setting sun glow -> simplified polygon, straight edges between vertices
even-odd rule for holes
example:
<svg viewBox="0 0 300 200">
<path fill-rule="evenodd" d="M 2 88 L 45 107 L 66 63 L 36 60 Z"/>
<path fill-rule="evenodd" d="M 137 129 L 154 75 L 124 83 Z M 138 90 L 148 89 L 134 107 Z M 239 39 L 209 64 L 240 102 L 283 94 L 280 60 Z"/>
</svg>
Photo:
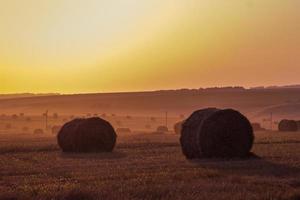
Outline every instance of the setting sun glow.
<svg viewBox="0 0 300 200">
<path fill-rule="evenodd" d="M 67 93 L 132 91 L 166 89 L 190 87 L 191 88 L 234 85 L 250 86 L 284 84 L 299 83 L 300 65 L 300 0 L 234 0 L 230 1 L 216 0 L 205 1 L 195 0 L 162 0 L 143 1 L 139 0 L 118 0 L 114 1 L 104 0 L 1 0 L 0 7 L 0 93 L 37 92 L 56 92 Z"/>
</svg>

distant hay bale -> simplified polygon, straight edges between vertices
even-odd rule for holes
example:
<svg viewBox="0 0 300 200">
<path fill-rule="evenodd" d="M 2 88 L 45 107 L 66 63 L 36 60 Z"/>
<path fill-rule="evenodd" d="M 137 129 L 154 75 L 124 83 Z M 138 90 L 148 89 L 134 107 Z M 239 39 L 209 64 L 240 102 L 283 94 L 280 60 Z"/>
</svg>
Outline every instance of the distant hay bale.
<svg viewBox="0 0 300 200">
<path fill-rule="evenodd" d="M 5 126 L 6 131 L 7 130 L 10 130 L 12 127 L 13 126 L 9 123 L 8 122 Z"/>
<path fill-rule="evenodd" d="M 25 121 L 26 120 L 28 122 L 32 121 L 31 120 L 31 118 L 30 117 L 26 117 Z"/>
<path fill-rule="evenodd" d="M 168 128 L 169 127 L 163 126 L 158 126 L 156 131 L 160 133 L 164 133 L 169 131 Z"/>
<path fill-rule="evenodd" d="M 19 115 L 20 117 L 24 117 L 24 113 L 20 113 Z"/>
<path fill-rule="evenodd" d="M 57 113 L 53 113 L 53 117 L 54 119 L 58 119 L 58 114 Z"/>
<path fill-rule="evenodd" d="M 174 124 L 174 130 L 176 134 L 181 134 L 182 126 L 182 125 L 184 122 L 185 121 L 181 121 Z"/>
<path fill-rule="evenodd" d="M 251 124 L 253 131 L 264 131 L 265 129 L 261 127 L 261 125 L 262 124 L 258 123 L 254 122 L 256 123 L 251 123 Z"/>
<path fill-rule="evenodd" d="M 151 129 L 151 125 L 147 124 L 145 126 L 146 129 Z"/>
<path fill-rule="evenodd" d="M 112 117 L 116 117 L 116 114 L 111 114 Z"/>
<path fill-rule="evenodd" d="M 23 127 L 22 130 L 22 132 L 28 132 L 29 130 L 29 128 L 27 127 Z"/>
<path fill-rule="evenodd" d="M 254 136 L 251 124 L 247 118 L 237 111 L 230 109 L 221 110 L 214 108 L 209 108 L 207 109 L 199 110 L 195 112 L 183 123 L 180 140 L 183 154 L 189 159 L 201 158 L 218 157 L 222 158 L 243 157 L 248 156 L 254 141 Z"/>
<path fill-rule="evenodd" d="M 57 125 L 56 125 L 54 125 L 51 129 L 52 134 L 58 134 L 59 130 L 60 132 L 61 126 Z"/>
<path fill-rule="evenodd" d="M 111 152 L 115 145 L 117 136 L 114 129 L 109 122 L 97 117 L 82 119 L 75 119 L 71 121 L 66 123 L 60 130 L 57 136 L 57 140 L 60 147 L 64 152 Z"/>
<path fill-rule="evenodd" d="M 11 116 L 13 120 L 14 120 L 18 119 L 18 115 L 14 114 Z"/>
<path fill-rule="evenodd" d="M 150 117 L 150 119 L 152 122 L 156 122 L 156 118 L 154 117 Z"/>
<path fill-rule="evenodd" d="M 118 133 L 131 133 L 131 129 L 129 128 L 117 128 L 116 131 Z"/>
<path fill-rule="evenodd" d="M 126 119 L 130 119 L 128 120 L 132 119 L 132 117 L 128 115 L 127 114 Z"/>
<path fill-rule="evenodd" d="M 279 131 L 290 132 L 294 132 L 298 130 L 298 125 L 296 121 L 294 120 L 290 120 L 284 119 L 282 120 L 281 120 L 278 126 Z"/>
<path fill-rule="evenodd" d="M 39 135 L 44 134 L 44 130 L 42 129 L 35 129 L 33 133 L 34 134 Z"/>
</svg>

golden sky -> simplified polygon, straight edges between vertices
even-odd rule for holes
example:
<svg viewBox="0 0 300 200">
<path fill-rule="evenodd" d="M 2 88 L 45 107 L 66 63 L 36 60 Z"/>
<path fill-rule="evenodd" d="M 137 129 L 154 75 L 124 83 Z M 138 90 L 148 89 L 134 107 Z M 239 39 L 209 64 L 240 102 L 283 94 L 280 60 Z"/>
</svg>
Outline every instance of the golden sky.
<svg viewBox="0 0 300 200">
<path fill-rule="evenodd" d="M 0 93 L 37 92 L 54 92 L 69 93 L 131 91 L 218 86 L 239 85 L 246 86 L 296 84 L 300 82 L 300 0 L 163 0 L 16 0 L 0 0 Z"/>
</svg>

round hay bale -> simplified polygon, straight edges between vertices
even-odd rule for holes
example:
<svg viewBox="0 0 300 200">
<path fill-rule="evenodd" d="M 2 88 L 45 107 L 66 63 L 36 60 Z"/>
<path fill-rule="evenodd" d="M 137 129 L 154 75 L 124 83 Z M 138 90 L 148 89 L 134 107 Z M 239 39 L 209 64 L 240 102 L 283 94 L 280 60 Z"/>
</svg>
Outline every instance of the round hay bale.
<svg viewBox="0 0 300 200">
<path fill-rule="evenodd" d="M 299 132 L 300 130 L 300 121 L 297 121 L 297 126 Z"/>
<path fill-rule="evenodd" d="M 261 127 L 261 124 L 259 123 L 251 123 L 251 124 L 253 131 L 264 131 L 265 129 Z"/>
<path fill-rule="evenodd" d="M 156 122 L 156 118 L 154 117 L 150 117 L 150 119 L 152 122 Z"/>
<path fill-rule="evenodd" d="M 9 123 L 8 122 L 5 126 L 5 129 L 8 130 L 12 128 L 12 125 Z"/>
<path fill-rule="evenodd" d="M 44 134 L 44 130 L 42 129 L 35 129 L 33 133 L 34 134 L 39 135 Z"/>
<path fill-rule="evenodd" d="M 151 125 L 150 124 L 146 124 L 145 127 L 147 129 L 151 129 Z"/>
<path fill-rule="evenodd" d="M 164 126 L 160 126 L 158 127 L 157 128 L 157 132 L 162 133 L 168 132 L 168 127 Z"/>
<path fill-rule="evenodd" d="M 11 116 L 13 120 L 14 120 L 18 119 L 18 115 L 14 114 Z"/>
<path fill-rule="evenodd" d="M 109 122 L 97 117 L 81 119 L 75 119 L 67 123 L 62 127 L 57 136 L 57 140 L 60 147 L 64 152 L 111 152 L 115 145 L 117 136 L 114 129 Z"/>
<path fill-rule="evenodd" d="M 254 136 L 252 126 L 247 118 L 237 111 L 230 109 L 221 110 L 214 108 L 207 108 L 195 112 L 183 123 L 180 140 L 183 154 L 189 159 L 204 158 L 216 157 L 223 158 L 244 157 L 248 156 L 254 141 Z"/>
<path fill-rule="evenodd" d="M 26 127 L 26 126 L 22 128 L 22 132 L 26 132 L 25 133 L 29 131 L 29 127 Z"/>
<path fill-rule="evenodd" d="M 56 125 L 54 125 L 51 129 L 52 134 L 58 134 L 59 130 L 60 132 L 61 126 L 57 125 Z"/>
<path fill-rule="evenodd" d="M 278 126 L 278 130 L 281 131 L 290 132 L 294 132 L 298 130 L 298 126 L 296 121 L 294 120 L 290 120 L 285 119 L 281 120 Z"/>
<path fill-rule="evenodd" d="M 131 133 L 131 129 L 129 128 L 117 128 L 116 131 L 118 133 Z"/>
<path fill-rule="evenodd" d="M 58 117 L 58 113 L 53 113 L 53 117 L 54 119 L 58 119 L 59 115 Z"/>
<path fill-rule="evenodd" d="M 176 134 L 181 134 L 182 129 L 182 125 L 184 122 L 185 121 L 181 121 L 174 124 L 174 130 Z"/>
</svg>

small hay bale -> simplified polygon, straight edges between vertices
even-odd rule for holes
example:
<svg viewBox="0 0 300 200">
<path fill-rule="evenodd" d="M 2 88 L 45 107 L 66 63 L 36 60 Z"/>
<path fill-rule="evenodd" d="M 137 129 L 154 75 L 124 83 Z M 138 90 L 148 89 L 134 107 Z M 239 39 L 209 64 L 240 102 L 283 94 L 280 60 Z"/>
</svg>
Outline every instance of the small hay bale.
<svg viewBox="0 0 300 200">
<path fill-rule="evenodd" d="M 114 129 L 109 122 L 97 117 L 82 119 L 75 119 L 67 123 L 62 127 L 57 136 L 57 140 L 60 147 L 64 152 L 111 152 L 115 145 L 117 136 Z"/>
<path fill-rule="evenodd" d="M 150 119 L 152 122 L 156 122 L 156 118 L 154 117 L 150 117 Z"/>
<path fill-rule="evenodd" d="M 158 129 L 156 131 L 160 133 L 164 133 L 169 131 L 168 128 L 169 127 L 164 126 L 160 126 L 156 128 Z"/>
<path fill-rule="evenodd" d="M 58 114 L 57 113 L 53 113 L 53 117 L 54 119 L 58 119 Z"/>
<path fill-rule="evenodd" d="M 26 132 L 25 133 L 29 131 L 29 128 L 27 127 L 23 127 L 22 130 L 22 132 Z"/>
<path fill-rule="evenodd" d="M 254 141 L 254 136 L 252 126 L 247 118 L 237 111 L 230 109 L 221 110 L 214 108 L 209 108 L 196 111 L 183 123 L 180 140 L 183 154 L 189 159 L 204 158 L 216 157 L 223 158 L 244 157 L 248 157 Z"/>
<path fill-rule="evenodd" d="M 174 124 L 174 130 L 176 134 L 181 134 L 182 129 L 182 125 L 184 122 L 185 121 L 181 121 Z"/>
<path fill-rule="evenodd" d="M 11 116 L 13 120 L 14 120 L 18 119 L 18 115 L 14 114 Z"/>
<path fill-rule="evenodd" d="M 6 131 L 7 130 L 10 130 L 12 127 L 13 126 L 9 123 L 8 122 L 5 126 Z"/>
<path fill-rule="evenodd" d="M 34 134 L 39 135 L 44 134 L 44 130 L 42 129 L 35 129 L 33 133 Z"/>
<path fill-rule="evenodd" d="M 251 124 L 253 131 L 264 131 L 265 129 L 261 127 L 261 124 L 259 123 L 251 123 Z"/>
<path fill-rule="evenodd" d="M 52 134 L 58 134 L 58 133 L 60 130 L 62 126 L 56 125 L 54 125 L 51 129 Z"/>
<path fill-rule="evenodd" d="M 147 124 L 145 126 L 146 129 L 151 129 L 151 125 Z"/>
<path fill-rule="evenodd" d="M 117 128 L 116 131 L 118 133 L 131 133 L 131 129 L 129 128 Z"/>
<path fill-rule="evenodd" d="M 280 131 L 289 132 L 294 132 L 298 130 L 298 126 L 296 121 L 294 120 L 290 120 L 285 119 L 281 120 L 278 126 L 278 130 Z"/>
</svg>

